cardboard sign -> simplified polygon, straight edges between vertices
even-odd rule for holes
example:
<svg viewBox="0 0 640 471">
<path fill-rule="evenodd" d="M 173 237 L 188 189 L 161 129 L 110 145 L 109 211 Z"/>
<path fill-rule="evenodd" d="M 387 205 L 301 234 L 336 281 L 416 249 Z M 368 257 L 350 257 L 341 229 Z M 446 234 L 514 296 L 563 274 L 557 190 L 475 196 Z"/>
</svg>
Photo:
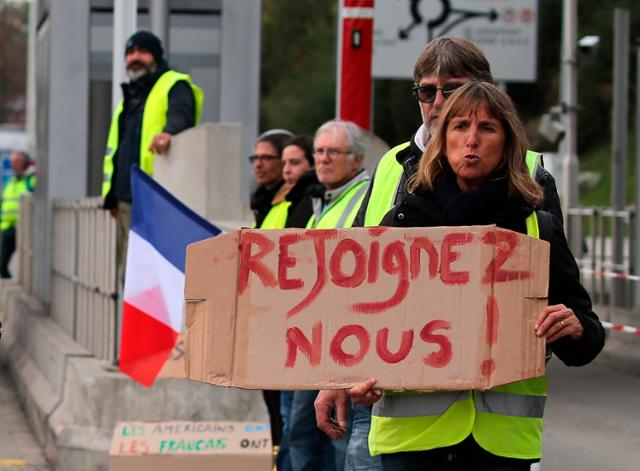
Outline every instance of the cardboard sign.
<svg viewBox="0 0 640 471">
<path fill-rule="evenodd" d="M 492 226 L 429 228 L 364 228 L 337 230 L 241 230 L 188 246 L 186 270 L 187 376 L 192 379 L 219 385 L 263 389 L 324 389 L 349 387 L 371 377 L 378 378 L 379 386 L 387 389 L 452 390 L 482 389 L 544 374 L 545 339 L 536 337 L 533 324 L 547 302 L 549 243 Z"/>
<path fill-rule="evenodd" d="M 172 471 L 186 469 L 193 471 L 208 471 L 212 469 L 231 469 L 235 471 L 272 470 L 272 448 L 269 424 L 249 422 L 198 422 L 172 421 L 170 422 L 118 422 L 115 428 L 109 456 L 109 471 Z"/>
</svg>

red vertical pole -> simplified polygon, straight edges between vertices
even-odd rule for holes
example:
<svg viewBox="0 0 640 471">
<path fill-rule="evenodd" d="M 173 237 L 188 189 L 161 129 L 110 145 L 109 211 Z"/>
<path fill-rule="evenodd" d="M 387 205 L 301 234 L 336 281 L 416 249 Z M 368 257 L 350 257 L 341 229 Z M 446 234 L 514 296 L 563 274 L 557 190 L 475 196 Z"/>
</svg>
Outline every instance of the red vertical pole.
<svg viewBox="0 0 640 471">
<path fill-rule="evenodd" d="M 365 130 L 371 130 L 372 77 L 373 27 L 373 14 L 374 0 L 340 0 L 339 29 L 337 107 L 337 116 L 341 119 L 353 121 Z"/>
</svg>

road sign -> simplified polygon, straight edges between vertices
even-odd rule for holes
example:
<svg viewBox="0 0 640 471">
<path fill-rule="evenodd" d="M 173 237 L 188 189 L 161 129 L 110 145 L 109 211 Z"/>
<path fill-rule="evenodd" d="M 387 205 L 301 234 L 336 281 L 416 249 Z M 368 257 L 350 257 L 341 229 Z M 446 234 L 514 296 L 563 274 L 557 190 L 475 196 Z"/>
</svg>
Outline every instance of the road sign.
<svg viewBox="0 0 640 471">
<path fill-rule="evenodd" d="M 376 2 L 374 10 L 374 43 L 373 74 L 374 78 L 411 78 L 415 62 L 429 40 L 442 36 L 453 36 L 464 37 L 472 41 L 481 48 L 489 60 L 494 78 L 501 81 L 531 82 L 536 80 L 537 58 L 537 27 L 538 17 L 537 0 L 387 0 Z"/>
</svg>

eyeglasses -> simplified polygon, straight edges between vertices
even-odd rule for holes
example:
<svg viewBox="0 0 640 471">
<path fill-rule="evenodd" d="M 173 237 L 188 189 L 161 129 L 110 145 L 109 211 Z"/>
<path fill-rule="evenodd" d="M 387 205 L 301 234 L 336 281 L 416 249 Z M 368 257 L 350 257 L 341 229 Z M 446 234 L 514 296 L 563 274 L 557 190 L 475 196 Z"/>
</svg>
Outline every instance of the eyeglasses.
<svg viewBox="0 0 640 471">
<path fill-rule="evenodd" d="M 331 147 L 327 148 L 315 148 L 314 151 L 313 155 L 319 157 L 326 153 L 330 158 L 334 158 L 339 154 L 351 154 L 352 152 L 351 150 L 345 151 L 340 150 L 336 148 L 332 148 Z"/>
<path fill-rule="evenodd" d="M 248 157 L 249 163 L 253 164 L 257 161 L 264 163 L 274 160 L 280 160 L 279 156 L 264 154 L 255 154 L 257 155 L 252 155 Z"/>
<path fill-rule="evenodd" d="M 463 83 L 454 83 L 456 82 L 446 84 L 442 87 L 437 87 L 434 85 L 428 85 L 416 86 L 412 89 L 414 93 L 420 102 L 427 103 L 433 103 L 436 97 L 437 91 L 440 90 L 444 98 L 446 99 L 457 89 L 464 85 Z"/>
</svg>

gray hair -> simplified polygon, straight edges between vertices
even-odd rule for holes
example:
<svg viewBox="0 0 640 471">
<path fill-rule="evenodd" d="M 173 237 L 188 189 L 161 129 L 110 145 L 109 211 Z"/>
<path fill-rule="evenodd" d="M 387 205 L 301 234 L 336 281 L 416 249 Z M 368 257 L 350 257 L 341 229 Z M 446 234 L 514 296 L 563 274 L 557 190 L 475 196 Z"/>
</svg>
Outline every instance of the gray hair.
<svg viewBox="0 0 640 471">
<path fill-rule="evenodd" d="M 428 44 L 416 62 L 414 69 L 414 82 L 419 85 L 420 80 L 426 76 L 455 77 L 467 77 L 473 80 L 493 83 L 490 65 L 484 53 L 472 42 L 464 38 L 456 37 L 441 37 L 433 40 Z"/>
<path fill-rule="evenodd" d="M 362 129 L 353 122 L 339 119 L 333 119 L 322 124 L 316 131 L 314 139 L 314 146 L 315 144 L 315 139 L 322 133 L 339 129 L 343 130 L 347 138 L 347 141 L 352 153 L 356 156 L 360 156 L 364 160 L 367 148 L 367 142 L 366 137 Z"/>
</svg>

